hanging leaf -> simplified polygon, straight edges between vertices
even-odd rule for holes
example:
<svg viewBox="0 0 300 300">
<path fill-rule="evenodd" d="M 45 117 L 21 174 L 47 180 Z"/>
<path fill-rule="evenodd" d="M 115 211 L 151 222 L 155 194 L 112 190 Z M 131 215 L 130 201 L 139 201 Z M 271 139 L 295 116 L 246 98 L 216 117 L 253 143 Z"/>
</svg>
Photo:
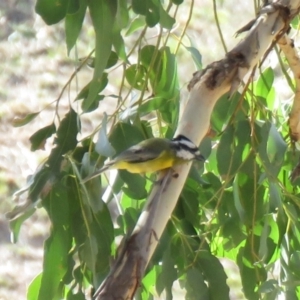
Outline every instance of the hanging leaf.
<svg viewBox="0 0 300 300">
<path fill-rule="evenodd" d="M 104 0 L 91 0 L 88 5 L 96 35 L 95 58 L 95 66 L 93 78 L 90 83 L 88 95 L 83 106 L 83 110 L 87 111 L 92 104 L 96 97 L 99 92 L 99 85 L 102 79 L 102 75 L 105 68 L 111 52 L 113 32 L 114 25 L 117 8 L 117 1 L 115 0 L 108 1 Z"/>
<path fill-rule="evenodd" d="M 128 83 L 134 88 L 138 90 L 143 90 L 145 87 L 146 80 L 145 82 L 147 70 L 143 66 L 139 65 L 131 65 L 130 67 L 126 69 L 125 76 Z"/>
<path fill-rule="evenodd" d="M 60 125 L 57 130 L 56 137 L 54 142 L 59 150 L 61 155 L 66 153 L 71 150 L 72 150 L 76 147 L 77 143 L 77 135 L 80 128 L 80 125 L 78 116 L 76 112 L 72 109 L 70 109 L 70 110 L 61 121 Z"/>
<path fill-rule="evenodd" d="M 199 251 L 198 256 L 199 264 L 203 270 L 204 276 L 208 283 L 208 289 L 210 297 L 215 300 L 224 300 L 229 299 L 229 288 L 226 283 L 227 276 L 225 272 L 223 267 L 217 258 L 212 255 L 207 251 Z"/>
<path fill-rule="evenodd" d="M 66 15 L 69 1 L 59 0 L 37 0 L 36 7 L 35 5 L 35 10 L 43 19 L 47 25 L 50 25 L 55 24 L 62 20 Z"/>
<path fill-rule="evenodd" d="M 162 27 L 167 29 L 171 30 L 175 23 L 175 19 L 168 14 L 163 8 L 161 5 L 159 8 L 160 18 L 159 22 Z"/>
<path fill-rule="evenodd" d="M 160 2 L 156 1 L 148 0 L 132 0 L 132 6 L 133 10 L 136 14 L 140 14 L 145 16 L 146 18 L 146 22 L 149 27 L 153 27 L 154 26 L 159 22 L 160 18 L 160 9 L 161 5 Z"/>
<path fill-rule="evenodd" d="M 35 151 L 40 149 L 44 150 L 44 147 L 47 139 L 53 135 L 56 131 L 56 128 L 54 124 L 49 125 L 39 130 L 32 135 L 29 139 L 31 143 L 31 151 Z"/>
<path fill-rule="evenodd" d="M 99 132 L 98 139 L 95 145 L 95 149 L 98 154 L 107 157 L 111 157 L 115 154 L 115 150 L 114 149 L 111 145 L 108 139 L 107 132 L 107 116 L 105 113 L 102 121 L 102 125 L 101 128 Z"/>
<path fill-rule="evenodd" d="M 31 113 L 26 115 L 25 117 L 21 118 L 16 118 L 12 121 L 12 125 L 15 127 L 20 127 L 27 124 L 37 117 L 40 113 L 39 112 L 37 113 Z"/>
<path fill-rule="evenodd" d="M 70 0 L 65 20 L 65 24 L 66 42 L 68 54 L 70 54 L 71 49 L 73 48 L 76 42 L 81 31 L 82 26 L 86 12 L 87 4 L 86 0 Z"/>
<path fill-rule="evenodd" d="M 50 236 L 46 241 L 44 247 L 44 255 L 43 270 L 40 288 L 38 296 L 38 300 L 52 300 L 57 294 L 58 288 L 63 277 L 67 273 L 68 259 L 67 260 L 68 254 L 72 245 L 72 241 L 69 229 L 69 208 L 67 198 L 67 191 L 63 186 L 57 185 L 53 191 L 43 201 L 45 207 L 51 220 L 53 228 Z"/>
<path fill-rule="evenodd" d="M 40 273 L 33 279 L 29 286 L 27 290 L 27 299 L 34 300 L 38 300 L 38 293 L 40 288 L 41 282 L 41 280 L 43 273 Z"/>
<path fill-rule="evenodd" d="M 197 70 L 202 70 L 202 56 L 200 52 L 194 47 L 186 47 L 186 48 L 191 54 L 193 60 L 196 66 Z"/>
<path fill-rule="evenodd" d="M 103 73 L 102 76 L 97 85 L 97 89 L 94 89 L 95 93 L 94 98 L 90 97 L 90 90 L 93 84 L 93 81 L 89 82 L 80 92 L 76 98 L 76 100 L 83 99 L 82 105 L 82 109 L 86 112 L 88 112 L 98 107 L 98 103 L 105 97 L 101 95 L 98 94 L 107 86 L 108 82 L 108 77 L 107 73 Z"/>
<path fill-rule="evenodd" d="M 131 23 L 125 34 L 125 36 L 129 36 L 135 32 L 139 29 L 145 26 L 145 18 L 143 16 L 139 16 L 135 18 Z"/>
</svg>

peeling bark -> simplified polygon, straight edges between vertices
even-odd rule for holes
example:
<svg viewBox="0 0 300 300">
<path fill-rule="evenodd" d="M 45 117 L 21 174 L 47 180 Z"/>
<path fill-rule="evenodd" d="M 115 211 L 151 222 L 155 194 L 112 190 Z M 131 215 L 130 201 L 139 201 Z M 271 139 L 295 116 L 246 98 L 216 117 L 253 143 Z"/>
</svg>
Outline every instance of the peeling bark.
<svg viewBox="0 0 300 300">
<path fill-rule="evenodd" d="M 288 37 L 289 36 L 283 35 L 278 41 L 278 43 L 287 60 L 291 70 L 294 76 L 295 84 L 295 92 L 293 104 L 290 115 L 289 119 L 290 135 L 292 142 L 298 142 L 300 138 L 300 58 L 295 48 L 293 40 Z"/>
<path fill-rule="evenodd" d="M 251 27 L 246 37 L 221 60 L 211 64 L 204 70 L 195 73 L 188 87 L 190 93 L 175 135 L 183 134 L 197 144 L 204 138 L 209 128 L 211 112 L 218 99 L 228 91 L 230 96 L 237 88 L 244 77 L 258 62 L 273 43 L 286 32 L 290 21 L 299 11 L 300 0 L 271 1 L 263 7 L 255 21 L 251 23 Z M 124 244 L 124 247 L 109 275 L 95 294 L 95 299 L 99 300 L 126 299 L 132 299 L 136 290 L 140 283 L 146 267 L 154 251 L 179 197 L 190 168 L 190 163 L 174 167 L 174 171 L 177 176 L 172 176 L 171 170 L 165 174 L 160 174 L 160 184 L 155 184 L 149 196 L 144 209 L 132 234 Z"/>
</svg>

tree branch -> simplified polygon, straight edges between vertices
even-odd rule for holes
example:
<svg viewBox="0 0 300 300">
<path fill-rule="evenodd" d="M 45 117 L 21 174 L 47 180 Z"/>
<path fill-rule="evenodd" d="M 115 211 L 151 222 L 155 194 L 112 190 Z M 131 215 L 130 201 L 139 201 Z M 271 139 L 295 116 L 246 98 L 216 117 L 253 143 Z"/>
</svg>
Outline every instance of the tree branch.
<svg viewBox="0 0 300 300">
<path fill-rule="evenodd" d="M 299 11 L 300 0 L 273 1 L 263 7 L 259 15 L 245 38 L 221 60 L 211 64 L 204 70 L 195 73 L 189 85 L 189 97 L 175 135 L 182 133 L 198 145 L 205 136 L 210 124 L 210 117 L 215 104 L 222 95 L 227 92 L 231 94 L 236 90 L 244 76 L 254 67 L 277 36 L 285 32 L 291 19 Z M 136 290 L 139 286 L 146 267 L 154 251 L 179 197 L 190 169 L 190 164 L 175 166 L 172 174 L 171 170 L 165 174 L 161 173 L 159 181 L 161 184 L 155 184 L 148 199 L 144 209 L 131 236 L 125 243 L 124 247 L 111 272 L 96 293 L 96 300 L 125 299 L 132 299 Z"/>
</svg>

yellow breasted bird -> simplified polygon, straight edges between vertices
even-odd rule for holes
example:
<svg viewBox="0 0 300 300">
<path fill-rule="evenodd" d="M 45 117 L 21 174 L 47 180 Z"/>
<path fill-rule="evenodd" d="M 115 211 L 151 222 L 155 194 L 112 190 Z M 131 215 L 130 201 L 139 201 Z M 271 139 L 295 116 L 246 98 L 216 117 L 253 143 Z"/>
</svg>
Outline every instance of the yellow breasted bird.
<svg viewBox="0 0 300 300">
<path fill-rule="evenodd" d="M 151 138 L 143 141 L 129 148 L 118 155 L 112 160 L 105 164 L 102 168 L 83 180 L 85 182 L 97 176 L 106 170 L 111 169 L 124 169 L 132 173 L 150 173 L 173 167 L 173 166 L 187 162 L 196 159 L 196 160 L 205 161 L 205 158 L 200 153 L 199 149 L 193 142 L 183 135 L 179 135 L 171 140 L 163 138 Z"/>
</svg>

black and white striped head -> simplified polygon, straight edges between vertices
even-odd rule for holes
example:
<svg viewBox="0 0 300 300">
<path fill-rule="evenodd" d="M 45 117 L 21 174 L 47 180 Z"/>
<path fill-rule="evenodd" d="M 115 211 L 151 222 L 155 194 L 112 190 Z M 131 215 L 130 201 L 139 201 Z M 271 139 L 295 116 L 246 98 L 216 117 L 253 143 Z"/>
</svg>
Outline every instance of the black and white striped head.
<svg viewBox="0 0 300 300">
<path fill-rule="evenodd" d="M 179 135 L 172 139 L 172 142 L 176 151 L 176 156 L 184 160 L 191 160 L 196 159 L 201 161 L 205 161 L 206 160 L 203 155 L 202 156 L 198 148 L 193 142 L 183 135 Z"/>
</svg>

